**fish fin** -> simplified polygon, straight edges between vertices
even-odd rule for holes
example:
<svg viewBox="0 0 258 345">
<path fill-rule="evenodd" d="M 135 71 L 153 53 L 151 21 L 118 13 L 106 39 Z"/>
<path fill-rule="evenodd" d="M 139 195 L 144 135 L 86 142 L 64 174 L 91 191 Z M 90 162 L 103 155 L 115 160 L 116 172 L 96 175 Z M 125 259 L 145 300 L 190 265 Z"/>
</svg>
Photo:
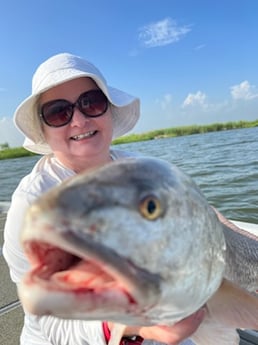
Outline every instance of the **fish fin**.
<svg viewBox="0 0 258 345">
<path fill-rule="evenodd" d="M 115 323 L 112 329 L 110 339 L 108 343 L 108 345 L 119 345 L 125 329 L 126 327 L 126 325 L 122 325 L 122 324 Z"/>
<path fill-rule="evenodd" d="M 220 287 L 217 291 L 207 303 L 208 312 L 211 318 L 216 322 L 231 328 L 258 329 L 258 297 L 237 286 L 233 283 L 225 279 L 224 279 Z"/>
<path fill-rule="evenodd" d="M 216 323 L 210 317 L 209 319 L 205 318 L 205 319 L 196 332 L 192 335 L 190 339 L 194 342 L 195 345 L 219 345 L 239 345 L 240 338 L 236 330 L 232 328 L 227 328 L 220 324 Z"/>
</svg>

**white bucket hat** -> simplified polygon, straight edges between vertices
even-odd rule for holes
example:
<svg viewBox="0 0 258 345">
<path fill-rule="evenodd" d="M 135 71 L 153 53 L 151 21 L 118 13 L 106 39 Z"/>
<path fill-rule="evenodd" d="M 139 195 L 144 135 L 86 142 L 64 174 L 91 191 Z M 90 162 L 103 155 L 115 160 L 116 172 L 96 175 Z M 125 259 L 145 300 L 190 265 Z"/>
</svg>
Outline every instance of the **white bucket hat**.
<svg viewBox="0 0 258 345">
<path fill-rule="evenodd" d="M 122 91 L 109 86 L 100 71 L 94 65 L 80 57 L 66 53 L 61 53 L 50 58 L 41 64 L 36 71 L 32 80 L 32 94 L 22 102 L 17 108 L 14 115 L 14 122 L 18 129 L 26 136 L 23 146 L 28 150 L 40 154 L 47 154 L 52 152 L 51 148 L 46 142 L 41 128 L 41 124 L 38 112 L 38 106 L 37 102 L 40 95 L 47 90 L 64 82 L 82 77 L 89 77 L 93 79 L 106 96 L 110 102 L 113 121 L 113 139 L 118 137 L 126 133 L 134 127 L 140 115 L 140 104 L 139 99 L 132 96 Z"/>
</svg>

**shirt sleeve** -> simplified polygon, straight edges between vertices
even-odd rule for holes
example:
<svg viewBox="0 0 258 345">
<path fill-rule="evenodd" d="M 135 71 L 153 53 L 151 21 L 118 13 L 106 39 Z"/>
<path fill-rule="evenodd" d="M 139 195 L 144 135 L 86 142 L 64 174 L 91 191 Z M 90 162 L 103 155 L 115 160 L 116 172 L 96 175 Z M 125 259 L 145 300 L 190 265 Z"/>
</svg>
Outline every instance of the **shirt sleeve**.
<svg viewBox="0 0 258 345">
<path fill-rule="evenodd" d="M 13 198 L 10 208 L 8 212 L 4 231 L 4 235 L 3 254 L 6 261 L 9 267 L 10 273 L 11 278 L 14 283 L 19 283 L 24 274 L 28 271 L 29 267 L 29 263 L 25 256 L 21 246 L 20 239 L 20 231 L 22 226 L 25 213 L 29 204 L 24 195 L 18 195 Z"/>
<path fill-rule="evenodd" d="M 37 339 L 37 344 L 66 345 L 106 345 L 105 339 L 102 329 L 101 321 L 91 322 L 80 320 L 64 320 L 51 316 L 37 317 L 33 315 L 25 313 L 25 324 L 21 339 L 21 344 L 34 344 L 33 339 Z M 28 185 L 28 190 L 24 188 L 18 188 L 13 196 L 10 208 L 7 216 L 4 233 L 3 255 L 9 267 L 11 279 L 18 285 L 23 276 L 28 270 L 30 265 L 23 251 L 20 241 L 20 234 L 25 213 L 28 207 L 36 196 L 35 192 L 32 193 Z"/>
</svg>

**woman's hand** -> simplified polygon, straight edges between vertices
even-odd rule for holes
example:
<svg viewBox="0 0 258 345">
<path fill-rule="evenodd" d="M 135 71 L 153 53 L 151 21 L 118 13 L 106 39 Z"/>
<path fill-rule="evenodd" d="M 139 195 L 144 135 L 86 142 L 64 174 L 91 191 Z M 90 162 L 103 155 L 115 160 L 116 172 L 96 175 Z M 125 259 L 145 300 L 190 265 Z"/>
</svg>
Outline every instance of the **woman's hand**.
<svg viewBox="0 0 258 345">
<path fill-rule="evenodd" d="M 128 326 L 125 330 L 124 336 L 129 336 L 138 335 L 145 339 L 153 340 L 164 343 L 168 345 L 177 345 L 181 342 L 186 339 L 194 333 L 197 329 L 203 320 L 205 315 L 205 308 L 202 308 L 190 316 L 171 326 L 161 326 L 161 325 L 145 327 L 134 327 Z M 111 330 L 112 328 L 112 324 L 108 323 Z"/>
</svg>

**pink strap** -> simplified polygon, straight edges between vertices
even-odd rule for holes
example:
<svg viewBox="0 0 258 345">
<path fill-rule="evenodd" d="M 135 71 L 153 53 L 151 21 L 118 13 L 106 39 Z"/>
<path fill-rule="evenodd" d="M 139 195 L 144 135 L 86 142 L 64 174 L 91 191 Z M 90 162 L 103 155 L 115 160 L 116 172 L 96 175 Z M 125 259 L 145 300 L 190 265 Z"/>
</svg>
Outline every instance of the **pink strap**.
<svg viewBox="0 0 258 345">
<path fill-rule="evenodd" d="M 139 336 L 134 336 L 132 337 L 123 337 L 121 340 L 120 345 L 141 345 L 144 339 Z M 107 345 L 110 339 L 110 335 L 111 335 L 110 331 L 108 327 L 108 323 L 107 322 L 103 322 L 102 325 L 104 335 Z"/>
</svg>

